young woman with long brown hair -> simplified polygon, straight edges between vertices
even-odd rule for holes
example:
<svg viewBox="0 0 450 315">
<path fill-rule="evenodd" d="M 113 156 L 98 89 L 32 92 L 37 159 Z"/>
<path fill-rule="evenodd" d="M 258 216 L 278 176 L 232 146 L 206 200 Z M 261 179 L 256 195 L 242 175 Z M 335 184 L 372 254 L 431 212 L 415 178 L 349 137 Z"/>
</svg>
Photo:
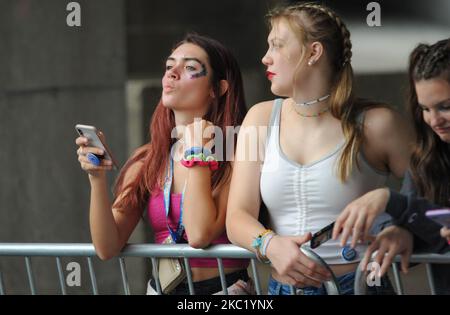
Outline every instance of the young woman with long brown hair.
<svg viewBox="0 0 450 315">
<path fill-rule="evenodd" d="M 399 253 L 402 257 L 402 270 L 407 273 L 409 257 L 413 251 L 445 252 L 450 250 L 450 229 L 439 225 L 425 216 L 427 210 L 442 208 L 450 208 L 450 39 L 444 39 L 432 45 L 419 44 L 411 54 L 409 64 L 409 90 L 408 105 L 416 135 L 415 148 L 411 158 L 410 168 L 405 176 L 400 193 L 388 188 L 380 188 L 366 194 L 348 205 L 337 221 L 334 232 L 335 239 L 343 229 L 342 243 L 346 241 L 345 237 L 351 234 L 366 237 L 374 219 L 384 211 L 393 217 L 396 226 L 389 227 L 379 234 L 366 253 L 363 266 L 367 265 L 373 252 L 378 250 L 375 260 L 381 267 L 381 275 L 386 273 L 394 258 Z M 437 293 L 450 294 L 450 268 L 446 265 L 437 265 L 433 265 Z"/>
<path fill-rule="evenodd" d="M 126 243 L 146 208 L 155 236 L 156 243 L 162 243 L 169 238 L 174 242 L 187 242 L 191 247 L 204 248 L 211 244 L 229 243 L 225 230 L 225 217 L 231 172 L 231 162 L 214 160 L 206 145 L 223 145 L 227 139 L 226 127 L 240 125 L 246 112 L 242 79 L 239 67 L 232 53 L 220 43 L 210 38 L 194 34 L 190 34 L 177 44 L 166 61 L 165 73 L 162 79 L 162 95 L 151 120 L 149 135 L 152 140 L 136 150 L 122 169 L 116 183 L 114 201 L 110 203 L 105 172 L 112 167 L 105 159 L 99 166 L 92 165 L 86 157 L 88 153 L 101 154 L 98 149 L 89 146 L 88 139 L 81 137 L 76 140 L 81 167 L 88 173 L 91 186 L 90 225 L 93 243 L 100 258 L 108 259 L 118 254 Z M 213 259 L 190 259 L 196 294 L 211 294 L 221 290 L 217 261 Z M 248 260 L 223 259 L 227 284 L 231 285 L 239 280 L 247 281 Z M 204 132 L 211 124 L 220 129 L 213 140 Z M 182 283 L 171 293 L 178 294 L 189 293 L 187 283 Z M 183 156 L 181 160 L 174 157 L 180 148 Z M 194 138 L 193 133 L 197 127 L 201 132 Z M 175 144 L 181 144 L 175 151 Z"/>
</svg>

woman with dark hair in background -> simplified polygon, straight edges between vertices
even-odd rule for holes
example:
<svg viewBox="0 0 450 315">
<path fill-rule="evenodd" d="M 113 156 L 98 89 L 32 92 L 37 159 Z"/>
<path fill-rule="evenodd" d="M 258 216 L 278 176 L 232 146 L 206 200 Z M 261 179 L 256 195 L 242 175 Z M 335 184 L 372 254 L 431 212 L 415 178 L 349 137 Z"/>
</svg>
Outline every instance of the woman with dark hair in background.
<svg viewBox="0 0 450 315">
<path fill-rule="evenodd" d="M 85 155 L 90 153 L 102 154 L 99 149 L 89 146 L 88 138 L 80 137 L 76 139 L 81 167 L 88 173 L 91 186 L 90 225 L 93 242 L 100 259 L 108 259 L 117 255 L 126 243 L 147 207 L 149 220 L 155 234 L 155 243 L 171 242 L 180 243 L 187 242 L 193 248 L 203 248 L 213 244 L 229 244 L 225 229 L 225 217 L 232 166 L 230 162 L 217 160 L 211 152 L 212 147 L 226 144 L 226 127 L 240 125 L 246 112 L 242 78 L 238 64 L 231 52 L 220 43 L 207 37 L 191 34 L 177 44 L 166 61 L 164 75 L 162 79 L 162 97 L 152 117 L 150 129 L 151 141 L 136 150 L 123 167 L 116 183 L 114 201 L 110 203 L 105 172 L 111 169 L 111 165 L 106 159 L 98 166 L 91 164 Z M 216 259 L 197 259 L 189 259 L 196 294 L 212 294 L 222 290 Z M 227 286 L 240 283 L 229 290 L 230 294 L 244 294 L 250 291 L 247 272 L 248 260 L 224 259 Z M 188 286 L 185 281 L 173 290 L 171 294 L 188 294 Z M 214 141 L 204 134 L 211 125 L 217 127 Z M 154 293 L 154 286 L 149 285 L 149 292 Z M 195 135 L 195 129 L 201 132 Z"/>
<path fill-rule="evenodd" d="M 402 255 L 402 272 L 407 272 L 409 258 L 412 251 L 445 252 L 450 250 L 450 229 L 436 223 L 424 215 L 427 210 L 442 208 L 450 208 L 450 39 L 444 39 L 432 45 L 419 44 L 411 54 L 409 64 L 409 110 L 412 115 L 416 136 L 415 149 L 411 158 L 410 169 L 406 174 L 400 194 L 385 187 L 370 192 L 349 204 L 336 222 L 334 234 L 335 239 L 342 229 L 345 234 L 341 241 L 346 242 L 346 235 L 354 235 L 366 237 L 374 219 L 381 213 L 386 212 L 394 218 L 395 226 L 388 227 L 379 234 L 366 252 L 364 263 L 366 267 L 373 252 L 379 250 L 374 260 L 381 265 L 381 274 L 385 274 L 397 254 Z M 434 264 L 433 268 L 437 292 L 441 294 L 450 294 L 450 266 Z"/>
</svg>

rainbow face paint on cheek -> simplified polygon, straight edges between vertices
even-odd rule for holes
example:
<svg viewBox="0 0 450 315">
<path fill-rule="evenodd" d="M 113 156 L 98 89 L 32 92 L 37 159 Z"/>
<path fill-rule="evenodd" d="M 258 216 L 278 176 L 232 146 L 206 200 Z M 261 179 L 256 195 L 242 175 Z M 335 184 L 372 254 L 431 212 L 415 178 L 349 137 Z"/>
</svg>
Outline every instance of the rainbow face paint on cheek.
<svg viewBox="0 0 450 315">
<path fill-rule="evenodd" d="M 204 64 L 202 64 L 202 70 L 199 72 L 191 75 L 191 79 L 194 79 L 199 78 L 204 76 L 208 76 L 206 75 L 208 74 L 206 68 Z"/>
</svg>

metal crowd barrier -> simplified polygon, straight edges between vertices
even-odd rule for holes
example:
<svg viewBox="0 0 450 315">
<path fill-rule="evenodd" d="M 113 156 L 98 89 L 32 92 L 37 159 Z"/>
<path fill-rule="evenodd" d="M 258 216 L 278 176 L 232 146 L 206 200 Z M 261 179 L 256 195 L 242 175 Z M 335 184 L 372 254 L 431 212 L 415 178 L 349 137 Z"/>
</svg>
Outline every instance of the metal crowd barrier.
<svg viewBox="0 0 450 315">
<path fill-rule="evenodd" d="M 431 264 L 450 264 L 450 253 L 445 254 L 413 254 L 410 258 L 410 263 L 424 263 L 426 269 L 428 282 L 430 289 L 432 295 L 436 295 L 436 292 Z M 355 277 L 355 295 L 365 295 L 367 292 L 367 285 L 366 280 L 367 272 L 361 272 L 361 263 L 357 269 Z M 404 295 L 405 293 L 398 265 L 401 261 L 401 256 L 396 256 L 392 264 L 392 271 L 397 289 L 397 295 Z M 372 256 L 372 258 L 376 256 L 376 251 Z"/>
<path fill-rule="evenodd" d="M 125 295 L 130 295 L 128 278 L 125 266 L 125 257 L 139 257 L 150 258 L 152 262 L 152 274 L 155 281 L 158 294 L 161 294 L 161 288 L 159 282 L 157 268 L 157 258 L 166 257 L 170 257 L 183 258 L 186 269 L 189 291 L 191 295 L 195 294 L 191 271 L 188 258 L 215 258 L 217 259 L 223 295 L 228 295 L 225 276 L 222 258 L 250 259 L 253 278 L 255 285 L 255 289 L 258 296 L 262 294 L 261 286 L 257 269 L 256 258 L 255 254 L 243 248 L 232 245 L 217 245 L 211 246 L 206 249 L 195 249 L 186 244 L 171 244 L 167 245 L 151 244 L 128 244 L 117 257 L 119 262 L 123 288 Z M 74 244 L 66 243 L 62 244 L 46 243 L 0 243 L 0 257 L 5 256 L 24 256 L 29 285 L 31 294 L 36 295 L 35 281 L 31 261 L 31 257 L 55 257 L 61 292 L 64 296 L 66 292 L 64 277 L 61 265 L 61 257 L 86 257 L 90 276 L 92 291 L 94 295 L 98 294 L 96 275 L 93 267 L 92 258 L 96 256 L 95 250 L 93 244 Z M 328 294 L 332 295 L 339 294 L 340 290 L 335 278 L 333 276 L 333 280 L 326 282 L 325 287 Z M 324 266 L 331 271 L 328 265 L 315 253 L 305 248 L 301 248 L 303 253 L 316 262 Z M 0 271 L 0 295 L 7 294 L 3 282 L 1 269 Z M 292 295 L 296 293 L 292 286 L 291 291 Z"/>
</svg>

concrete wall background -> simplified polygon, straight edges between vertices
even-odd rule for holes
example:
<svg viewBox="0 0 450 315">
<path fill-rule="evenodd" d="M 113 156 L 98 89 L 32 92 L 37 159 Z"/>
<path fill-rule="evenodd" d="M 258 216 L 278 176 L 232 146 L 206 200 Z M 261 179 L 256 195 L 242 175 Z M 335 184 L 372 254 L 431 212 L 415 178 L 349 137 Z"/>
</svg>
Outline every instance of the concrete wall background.
<svg viewBox="0 0 450 315">
<path fill-rule="evenodd" d="M 260 59 L 265 54 L 267 30 L 263 17 L 271 6 L 283 1 L 270 0 L 184 1 L 174 0 L 158 1 L 136 0 L 80 0 L 82 27 L 67 27 L 66 22 L 68 0 L 0 0 L 0 242 L 90 242 L 88 219 L 89 185 L 86 176 L 80 169 L 75 152 L 75 123 L 94 124 L 103 130 L 110 146 L 120 164 L 124 163 L 132 150 L 146 141 L 146 131 L 152 110 L 158 99 L 164 60 L 173 45 L 188 31 L 209 35 L 221 41 L 233 50 L 241 65 L 248 106 L 272 98 Z M 404 102 L 405 73 L 396 71 L 378 74 L 360 73 L 356 78 L 357 95 L 382 100 L 401 108 Z M 408 18 L 433 23 L 449 25 L 440 8 L 448 8 L 447 1 L 435 0 L 425 8 L 417 1 L 393 5 L 391 1 L 379 1 L 390 18 Z M 0 265 L 8 293 L 28 294 L 24 261 L 16 258 L 1 258 Z M 54 259 L 33 259 L 38 294 L 59 293 Z M 100 293 L 122 293 L 117 260 L 99 264 L 95 259 Z M 141 259 L 131 259 L 126 263 L 132 280 L 132 293 L 143 293 L 149 269 L 149 263 Z M 369 1 L 324 1 L 347 18 L 365 21 L 365 6 Z M 129 242 L 149 242 L 152 238 L 147 222 L 141 221 Z M 70 289 L 68 293 L 79 294 L 91 293 L 87 271 L 82 278 L 82 288 Z M 63 258 L 63 266 L 71 261 L 79 261 L 84 272 L 88 270 L 85 260 Z M 117 172 L 110 175 L 111 188 Z"/>
<path fill-rule="evenodd" d="M 122 163 L 125 159 L 126 138 L 124 131 L 126 127 L 126 117 L 124 88 L 126 76 L 125 23 L 124 4 L 123 0 L 79 1 L 82 8 L 82 26 L 73 28 L 66 26 L 66 1 L 53 0 L 37 1 L 24 0 L 16 1 L 1 0 L 0 5 L 1 32 L 0 37 L 0 134 L 1 138 L 0 161 L 0 242 L 91 242 L 88 221 L 89 187 L 87 176 L 80 169 L 75 152 L 75 123 L 93 124 L 103 129 L 113 150 Z M 57 293 L 56 269 L 54 261 L 45 265 L 37 259 L 34 263 L 38 293 Z M 4 273 L 5 286 L 12 289 L 11 293 L 24 293 L 27 286 L 24 280 L 24 261 L 16 261 L 15 265 L 0 262 L 0 268 Z M 112 276 L 109 281 L 98 285 L 104 291 L 116 291 L 118 283 Z M 88 292 L 88 286 L 82 286 L 78 292 Z M 110 273 L 116 269 L 106 266 Z"/>
</svg>

